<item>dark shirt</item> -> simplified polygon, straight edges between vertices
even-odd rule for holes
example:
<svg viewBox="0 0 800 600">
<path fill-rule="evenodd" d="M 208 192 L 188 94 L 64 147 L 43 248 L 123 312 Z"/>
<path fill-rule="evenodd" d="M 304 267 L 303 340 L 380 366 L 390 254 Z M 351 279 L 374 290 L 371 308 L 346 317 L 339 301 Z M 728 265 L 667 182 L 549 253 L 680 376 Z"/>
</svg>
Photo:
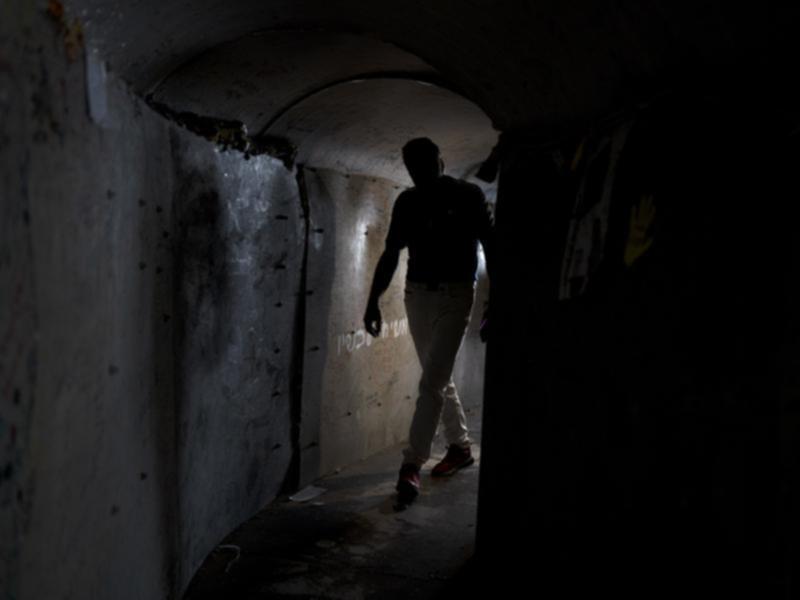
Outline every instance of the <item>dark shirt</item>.
<svg viewBox="0 0 800 600">
<path fill-rule="evenodd" d="M 492 226 L 491 212 L 481 189 L 476 185 L 447 176 L 443 176 L 426 188 L 411 188 L 401 193 L 395 202 L 386 243 L 387 249 L 398 251 L 404 247 L 409 249 L 407 279 L 414 282 L 427 283 L 475 281 L 478 263 L 477 246 L 479 240 L 486 249 Z"/>
</svg>

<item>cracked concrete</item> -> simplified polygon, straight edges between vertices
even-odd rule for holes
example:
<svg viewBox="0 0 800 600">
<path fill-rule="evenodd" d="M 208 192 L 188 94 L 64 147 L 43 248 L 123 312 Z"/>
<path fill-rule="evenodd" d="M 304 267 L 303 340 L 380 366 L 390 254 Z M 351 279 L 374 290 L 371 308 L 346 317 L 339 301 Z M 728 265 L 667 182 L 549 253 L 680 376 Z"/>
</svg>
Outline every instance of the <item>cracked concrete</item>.
<svg viewBox="0 0 800 600">
<path fill-rule="evenodd" d="M 166 104 L 158 102 L 148 96 L 147 101 L 151 108 L 169 120 L 181 127 L 212 142 L 224 151 L 230 148 L 242 152 L 245 159 L 262 154 L 266 154 L 282 161 L 287 169 L 293 168 L 297 150 L 292 143 L 281 137 L 265 135 L 254 137 L 248 134 L 248 130 L 245 124 L 237 120 L 218 118 L 201 115 L 186 111 L 177 111 L 171 108 Z"/>
</svg>

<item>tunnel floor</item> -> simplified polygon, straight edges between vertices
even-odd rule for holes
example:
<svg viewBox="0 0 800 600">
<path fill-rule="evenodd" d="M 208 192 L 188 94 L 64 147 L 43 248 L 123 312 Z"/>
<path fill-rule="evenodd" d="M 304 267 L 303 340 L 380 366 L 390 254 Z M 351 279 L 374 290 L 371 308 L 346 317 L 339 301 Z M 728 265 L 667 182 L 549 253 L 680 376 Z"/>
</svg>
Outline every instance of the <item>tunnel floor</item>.
<svg viewBox="0 0 800 600">
<path fill-rule="evenodd" d="M 396 477 L 402 446 L 393 447 L 313 484 L 327 491 L 306 502 L 294 502 L 284 495 L 237 529 L 210 554 L 196 575 L 183 599 L 190 600 L 228 598 L 246 600 L 259 598 L 352 600 L 410 598 L 420 599 L 449 598 L 462 582 L 474 549 L 480 446 L 480 410 L 467 408 L 476 463 L 449 478 L 433 479 L 429 470 L 445 452 L 445 443 L 438 435 L 434 447 L 434 457 L 423 468 L 421 493 L 413 505 L 401 512 L 394 511 Z"/>
</svg>

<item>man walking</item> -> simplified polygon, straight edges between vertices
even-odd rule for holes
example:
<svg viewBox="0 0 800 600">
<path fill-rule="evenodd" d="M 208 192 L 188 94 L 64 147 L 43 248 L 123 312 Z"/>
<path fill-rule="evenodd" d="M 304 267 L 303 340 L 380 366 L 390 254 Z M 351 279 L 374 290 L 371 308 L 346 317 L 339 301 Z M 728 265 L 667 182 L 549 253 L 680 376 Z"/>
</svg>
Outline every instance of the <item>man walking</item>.
<svg viewBox="0 0 800 600">
<path fill-rule="evenodd" d="M 421 467 L 430 457 L 432 442 L 441 417 L 448 446 L 447 455 L 432 468 L 432 476 L 446 476 L 474 463 L 465 415 L 452 378 L 455 359 L 469 321 L 474 298 L 478 256 L 478 242 L 482 243 L 488 267 L 490 261 L 492 226 L 491 214 L 482 191 L 478 186 L 444 175 L 439 149 L 429 138 L 416 138 L 403 146 L 403 160 L 415 185 L 399 195 L 394 205 L 385 249 L 377 264 L 364 318 L 365 328 L 374 338 L 380 334 L 382 322 L 378 299 L 388 287 L 398 264 L 400 250 L 407 246 L 409 255 L 405 293 L 405 303 L 410 331 L 422 368 L 418 397 L 397 485 L 398 497 L 402 504 L 410 503 L 419 493 Z"/>
</svg>

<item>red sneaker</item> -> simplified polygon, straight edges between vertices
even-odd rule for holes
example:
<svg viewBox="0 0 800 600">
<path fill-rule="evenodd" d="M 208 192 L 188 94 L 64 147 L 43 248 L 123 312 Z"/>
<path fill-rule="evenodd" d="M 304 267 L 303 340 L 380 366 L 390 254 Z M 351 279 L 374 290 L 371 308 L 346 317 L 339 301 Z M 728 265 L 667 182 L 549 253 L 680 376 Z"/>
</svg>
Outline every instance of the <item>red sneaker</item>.
<svg viewBox="0 0 800 600">
<path fill-rule="evenodd" d="M 474 458 L 472 457 L 470 447 L 463 448 L 454 444 L 449 446 L 446 456 L 432 468 L 431 475 L 435 477 L 447 476 L 451 475 L 460 469 L 474 464 Z"/>
<path fill-rule="evenodd" d="M 407 503 L 414 499 L 419 494 L 420 482 L 420 469 L 416 464 L 410 463 L 402 464 L 396 488 L 401 499 Z"/>
</svg>

